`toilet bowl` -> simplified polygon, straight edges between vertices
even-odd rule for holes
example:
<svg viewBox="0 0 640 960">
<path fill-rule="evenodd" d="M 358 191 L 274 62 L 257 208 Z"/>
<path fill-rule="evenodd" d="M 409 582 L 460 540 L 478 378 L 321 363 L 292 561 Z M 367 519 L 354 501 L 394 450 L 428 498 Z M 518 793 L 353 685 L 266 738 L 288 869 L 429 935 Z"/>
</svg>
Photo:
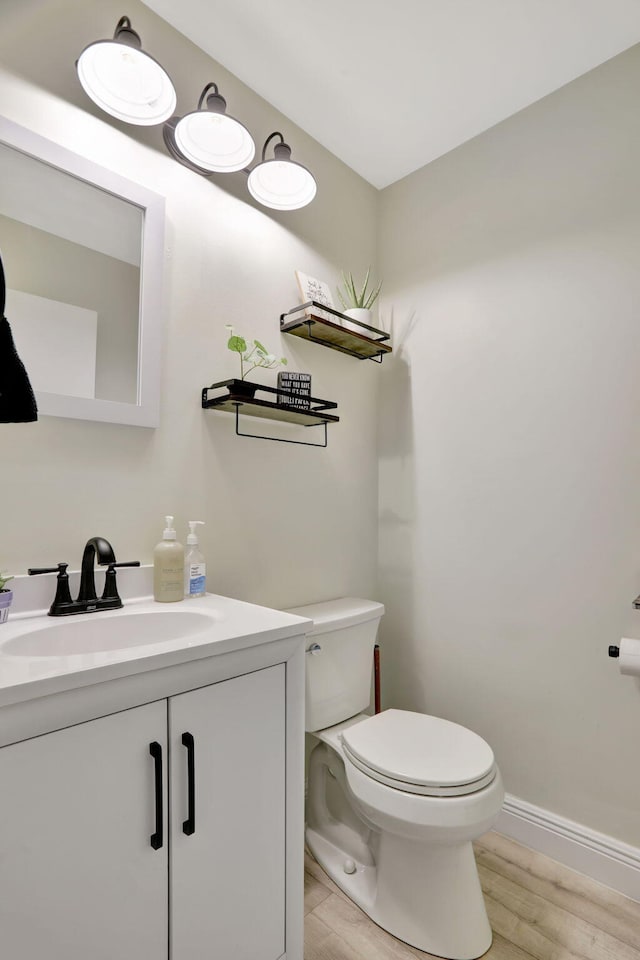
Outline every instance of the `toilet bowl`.
<svg viewBox="0 0 640 960">
<path fill-rule="evenodd" d="M 345 598 L 290 610 L 315 622 L 307 643 L 306 672 L 307 685 L 306 726 L 315 743 L 309 759 L 306 840 L 310 850 L 332 879 L 369 917 L 393 935 L 419 949 L 452 960 L 474 960 L 489 949 L 492 939 L 471 842 L 491 827 L 500 811 L 505 793 L 491 747 L 475 733 L 450 721 L 410 711 L 387 710 L 371 717 L 363 713 L 369 702 L 373 649 L 382 606 L 373 602 Z"/>
</svg>

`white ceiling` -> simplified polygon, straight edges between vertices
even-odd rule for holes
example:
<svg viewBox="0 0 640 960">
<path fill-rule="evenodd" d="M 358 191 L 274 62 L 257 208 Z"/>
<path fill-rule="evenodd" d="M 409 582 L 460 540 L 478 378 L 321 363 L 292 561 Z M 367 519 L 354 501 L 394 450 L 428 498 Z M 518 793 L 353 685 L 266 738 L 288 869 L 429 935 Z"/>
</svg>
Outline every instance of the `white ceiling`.
<svg viewBox="0 0 640 960">
<path fill-rule="evenodd" d="M 144 0 L 147 5 L 379 189 L 399 179 L 640 41 L 640 0 L 179 0 Z"/>
</svg>

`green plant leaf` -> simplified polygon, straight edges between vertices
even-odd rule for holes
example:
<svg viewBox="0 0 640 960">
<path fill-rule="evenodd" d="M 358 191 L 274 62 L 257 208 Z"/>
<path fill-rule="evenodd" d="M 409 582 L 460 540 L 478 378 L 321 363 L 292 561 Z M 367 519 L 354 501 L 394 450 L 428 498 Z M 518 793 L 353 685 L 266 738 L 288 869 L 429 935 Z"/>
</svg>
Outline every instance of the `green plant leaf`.
<svg viewBox="0 0 640 960">
<path fill-rule="evenodd" d="M 232 335 L 227 342 L 227 346 L 229 350 L 242 354 L 247 350 L 247 345 L 245 339 L 236 335 Z"/>
<path fill-rule="evenodd" d="M 280 359 L 280 364 L 284 365 L 288 365 L 288 360 L 284 357 Z"/>
<path fill-rule="evenodd" d="M 254 339 L 254 344 L 256 348 L 266 354 L 270 353 L 269 352 L 266 347 L 262 345 L 259 341 Z"/>
<path fill-rule="evenodd" d="M 13 579 L 13 575 L 5 575 L 0 572 L 0 590 L 3 590 L 8 582 Z"/>
<path fill-rule="evenodd" d="M 378 297 L 380 293 L 382 285 L 382 280 L 378 285 L 376 289 L 370 294 L 366 302 L 365 308 L 369 310 Z"/>
<path fill-rule="evenodd" d="M 353 307 L 357 307 L 359 306 L 356 288 L 354 279 L 352 273 L 349 273 L 347 290 Z"/>
<path fill-rule="evenodd" d="M 362 286 L 359 288 L 352 273 L 346 274 L 343 270 L 341 273 L 344 290 L 341 286 L 337 286 L 337 293 L 343 309 L 356 308 L 370 309 L 372 305 L 378 297 L 382 286 L 382 282 L 380 282 L 375 290 L 369 291 L 369 285 L 371 274 L 371 267 L 368 267 Z"/>
<path fill-rule="evenodd" d="M 369 280 L 371 267 L 369 266 L 366 273 L 364 281 L 359 298 L 359 307 L 363 308 L 366 300 L 367 290 Z"/>
<path fill-rule="evenodd" d="M 345 306 L 348 306 L 350 299 L 350 293 L 349 289 L 348 282 L 344 273 L 342 270 L 341 276 L 342 274 L 342 279 L 345 291 L 345 296 L 343 301 L 345 304 Z"/>
</svg>

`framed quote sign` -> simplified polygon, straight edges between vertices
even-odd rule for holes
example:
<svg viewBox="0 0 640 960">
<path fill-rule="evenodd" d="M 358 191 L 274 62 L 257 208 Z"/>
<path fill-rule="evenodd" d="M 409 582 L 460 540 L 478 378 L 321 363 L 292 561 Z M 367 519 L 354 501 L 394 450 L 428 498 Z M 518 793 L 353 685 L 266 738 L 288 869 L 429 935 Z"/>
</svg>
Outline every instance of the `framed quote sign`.
<svg viewBox="0 0 640 960">
<path fill-rule="evenodd" d="M 296 269 L 295 273 L 302 297 L 301 303 L 305 303 L 311 300 L 329 307 L 333 308 L 334 306 L 331 290 L 328 284 L 322 281 L 312 277 Z M 306 312 L 310 313 L 311 309 Z"/>
<path fill-rule="evenodd" d="M 294 395 L 278 394 L 278 402 L 282 404 L 302 410 L 306 410 L 310 409 L 311 386 L 311 375 L 306 373 L 302 373 L 290 371 L 280 371 L 278 374 L 278 389 Z"/>
</svg>

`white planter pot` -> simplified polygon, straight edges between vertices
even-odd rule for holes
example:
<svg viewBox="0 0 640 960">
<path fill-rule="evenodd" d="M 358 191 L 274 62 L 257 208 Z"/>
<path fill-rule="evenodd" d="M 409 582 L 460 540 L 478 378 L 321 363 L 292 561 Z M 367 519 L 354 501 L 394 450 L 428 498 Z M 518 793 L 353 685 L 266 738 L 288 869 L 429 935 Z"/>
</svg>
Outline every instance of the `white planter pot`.
<svg viewBox="0 0 640 960">
<path fill-rule="evenodd" d="M 351 317 L 354 320 L 372 327 L 372 310 L 361 308 L 350 308 L 344 311 L 345 316 Z M 365 336 L 369 336 L 369 331 L 360 326 L 356 323 L 351 323 L 343 321 L 343 327 Z"/>
<path fill-rule="evenodd" d="M 5 590 L 0 591 L 0 624 L 4 623 L 8 619 L 9 611 L 13 598 L 13 592 L 10 590 L 5 589 Z"/>
</svg>

